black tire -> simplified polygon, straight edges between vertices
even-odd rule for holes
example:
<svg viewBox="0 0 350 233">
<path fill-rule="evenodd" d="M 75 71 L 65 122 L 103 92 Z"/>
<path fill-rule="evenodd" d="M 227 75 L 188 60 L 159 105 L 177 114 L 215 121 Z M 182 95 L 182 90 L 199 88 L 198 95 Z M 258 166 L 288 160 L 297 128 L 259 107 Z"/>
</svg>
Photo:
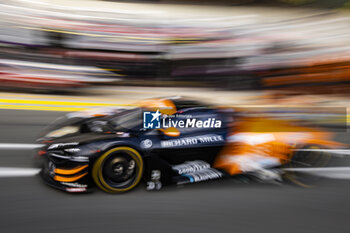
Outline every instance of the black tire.
<svg viewBox="0 0 350 233">
<path fill-rule="evenodd" d="M 143 161 L 141 155 L 135 150 L 129 147 L 117 147 L 107 151 L 95 161 L 92 171 L 92 176 L 95 183 L 101 189 L 106 192 L 113 193 L 119 193 L 128 191 L 135 187 L 140 181 L 142 177 L 143 171 Z"/>
</svg>

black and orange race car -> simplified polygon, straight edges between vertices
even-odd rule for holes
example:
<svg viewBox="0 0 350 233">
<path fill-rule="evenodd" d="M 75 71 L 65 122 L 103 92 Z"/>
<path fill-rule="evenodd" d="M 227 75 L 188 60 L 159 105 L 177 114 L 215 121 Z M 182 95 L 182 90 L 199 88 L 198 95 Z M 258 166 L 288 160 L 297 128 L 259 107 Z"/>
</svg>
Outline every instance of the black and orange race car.
<svg viewBox="0 0 350 233">
<path fill-rule="evenodd" d="M 328 148 L 344 148 L 342 144 L 331 141 L 331 133 L 296 126 L 284 121 L 258 117 L 249 117 L 239 114 L 231 108 L 216 107 L 200 102 L 178 97 L 146 100 L 141 102 L 137 106 L 124 109 L 116 108 L 108 108 L 69 113 L 45 129 L 38 141 L 43 144 L 38 153 L 37 158 L 42 167 L 41 175 L 46 183 L 56 188 L 70 192 L 83 192 L 91 190 L 95 185 L 106 192 L 119 193 L 133 189 L 142 179 L 146 182 L 148 190 L 159 189 L 165 185 L 191 183 L 228 177 L 246 176 L 265 181 L 282 181 L 288 179 L 303 186 L 307 183 L 304 176 L 299 175 L 296 169 L 305 167 L 326 166 L 330 154 L 319 151 Z"/>
</svg>

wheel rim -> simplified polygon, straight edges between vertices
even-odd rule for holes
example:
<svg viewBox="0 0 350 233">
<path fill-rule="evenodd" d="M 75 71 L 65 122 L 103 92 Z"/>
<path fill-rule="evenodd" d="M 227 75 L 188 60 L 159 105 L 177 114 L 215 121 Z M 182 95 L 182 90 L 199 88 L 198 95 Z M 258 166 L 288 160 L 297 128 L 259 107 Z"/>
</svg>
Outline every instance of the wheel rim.
<svg viewBox="0 0 350 233">
<path fill-rule="evenodd" d="M 123 152 L 118 152 L 112 154 L 106 159 L 102 165 L 102 176 L 106 183 L 110 186 L 116 188 L 123 188 L 133 183 L 137 177 L 137 172 L 138 174 L 139 169 L 136 165 L 136 161 L 127 153 Z"/>
<path fill-rule="evenodd" d="M 92 171 L 92 176 L 94 180 L 96 185 L 104 191 L 113 193 L 124 192 L 129 190 L 136 186 L 140 181 L 142 177 L 143 171 L 143 160 L 140 154 L 135 150 L 129 147 L 118 147 L 108 151 L 98 158 L 94 164 Z"/>
</svg>

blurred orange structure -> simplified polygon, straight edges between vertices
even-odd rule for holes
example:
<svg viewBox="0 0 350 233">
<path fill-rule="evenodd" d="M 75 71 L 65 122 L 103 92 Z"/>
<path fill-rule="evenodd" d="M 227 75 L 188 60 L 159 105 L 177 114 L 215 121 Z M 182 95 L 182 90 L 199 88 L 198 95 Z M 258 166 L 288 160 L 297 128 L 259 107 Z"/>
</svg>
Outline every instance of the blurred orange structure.
<svg viewBox="0 0 350 233">
<path fill-rule="evenodd" d="M 263 118 L 241 118 L 232 128 L 227 144 L 220 153 L 214 164 L 214 167 L 222 169 L 233 175 L 256 170 L 262 167 L 271 167 L 281 165 L 290 161 L 293 155 L 293 150 L 304 145 L 315 145 L 328 148 L 339 147 L 344 145 L 330 140 L 333 134 L 323 131 L 318 131 L 314 129 L 296 126 L 281 120 L 274 120 Z"/>
</svg>

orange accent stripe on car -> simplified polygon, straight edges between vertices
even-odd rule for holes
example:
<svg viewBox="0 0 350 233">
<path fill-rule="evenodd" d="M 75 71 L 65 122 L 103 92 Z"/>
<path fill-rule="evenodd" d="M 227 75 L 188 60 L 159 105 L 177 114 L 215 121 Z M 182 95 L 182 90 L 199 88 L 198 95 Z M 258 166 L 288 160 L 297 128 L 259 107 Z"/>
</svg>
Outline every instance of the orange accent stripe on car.
<svg viewBox="0 0 350 233">
<path fill-rule="evenodd" d="M 56 174 L 69 175 L 75 174 L 79 172 L 88 167 L 88 165 L 82 165 L 84 166 L 79 166 L 72 169 L 62 169 L 56 168 L 54 171 Z"/>
<path fill-rule="evenodd" d="M 85 173 L 84 173 L 80 175 L 71 177 L 67 177 L 57 176 L 58 175 L 54 176 L 54 180 L 62 182 L 73 182 L 78 180 L 88 174 L 87 172 Z"/>
</svg>

